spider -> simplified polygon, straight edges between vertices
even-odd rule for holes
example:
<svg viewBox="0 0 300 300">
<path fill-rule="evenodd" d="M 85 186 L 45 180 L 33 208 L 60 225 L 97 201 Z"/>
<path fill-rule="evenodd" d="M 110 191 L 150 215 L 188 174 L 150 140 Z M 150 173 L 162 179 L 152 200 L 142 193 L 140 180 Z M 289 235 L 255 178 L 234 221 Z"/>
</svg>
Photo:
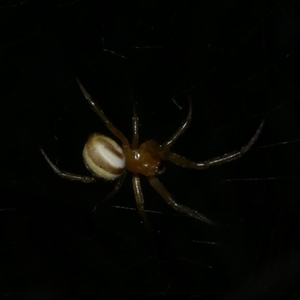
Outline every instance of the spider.
<svg viewBox="0 0 300 300">
<path fill-rule="evenodd" d="M 145 175 L 150 184 L 171 207 L 177 211 L 188 215 L 210 225 L 216 225 L 216 223 L 202 214 L 188 207 L 176 202 L 171 194 L 160 181 L 156 176 L 163 172 L 160 168 L 161 160 L 167 160 L 181 167 L 189 168 L 199 170 L 203 170 L 213 166 L 220 165 L 237 159 L 247 152 L 255 142 L 261 132 L 264 122 L 261 123 L 254 135 L 247 144 L 243 146 L 240 150 L 225 154 L 205 161 L 197 162 L 192 161 L 171 151 L 170 149 L 178 139 L 186 130 L 190 125 L 192 113 L 192 103 L 189 99 L 189 108 L 187 116 L 180 126 L 169 139 L 162 144 L 159 144 L 153 140 L 149 140 L 139 145 L 139 120 L 134 106 L 132 122 L 133 138 L 131 144 L 121 131 L 117 129 L 109 119 L 105 115 L 101 108 L 97 105 L 78 79 L 75 78 L 83 94 L 93 111 L 100 117 L 112 134 L 121 141 L 121 147 L 112 139 L 99 133 L 95 133 L 90 136 L 84 146 L 83 153 L 83 158 L 86 168 L 92 173 L 92 177 L 74 174 L 62 171 L 54 164 L 50 160 L 43 150 L 41 149 L 42 154 L 54 172 L 59 176 L 66 179 L 86 183 L 96 182 L 96 178 L 100 178 L 111 181 L 116 179 L 116 183 L 113 189 L 104 199 L 108 199 L 114 196 L 118 192 L 121 187 L 127 172 L 128 171 L 132 173 L 132 183 L 137 209 L 146 224 L 147 220 L 144 204 L 144 197 L 142 191 L 140 180 L 140 175 Z"/>
</svg>

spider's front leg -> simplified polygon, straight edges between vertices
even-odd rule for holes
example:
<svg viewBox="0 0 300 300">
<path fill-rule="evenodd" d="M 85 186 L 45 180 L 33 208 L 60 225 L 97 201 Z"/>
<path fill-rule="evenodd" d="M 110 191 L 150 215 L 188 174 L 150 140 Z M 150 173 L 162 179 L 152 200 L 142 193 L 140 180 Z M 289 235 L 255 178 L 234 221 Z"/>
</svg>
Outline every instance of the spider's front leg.
<svg viewBox="0 0 300 300">
<path fill-rule="evenodd" d="M 159 180 L 157 177 L 148 177 L 148 180 L 150 184 L 172 208 L 181 213 L 187 214 L 189 216 L 197 219 L 207 224 L 212 225 L 216 225 L 218 224 L 198 212 L 186 206 L 177 203 L 169 192 L 165 187 Z"/>
<path fill-rule="evenodd" d="M 165 149 L 164 155 L 164 159 L 166 159 L 179 166 L 194 169 L 200 170 L 209 168 L 209 167 L 223 164 L 237 159 L 244 155 L 245 153 L 249 151 L 249 150 L 256 141 L 258 138 L 262 130 L 264 124 L 264 120 L 262 122 L 258 128 L 254 135 L 247 144 L 243 146 L 240 150 L 231 152 L 218 157 L 213 158 L 205 161 L 199 162 L 194 162 L 187 159 L 175 153 L 172 153 L 169 149 Z"/>
</svg>

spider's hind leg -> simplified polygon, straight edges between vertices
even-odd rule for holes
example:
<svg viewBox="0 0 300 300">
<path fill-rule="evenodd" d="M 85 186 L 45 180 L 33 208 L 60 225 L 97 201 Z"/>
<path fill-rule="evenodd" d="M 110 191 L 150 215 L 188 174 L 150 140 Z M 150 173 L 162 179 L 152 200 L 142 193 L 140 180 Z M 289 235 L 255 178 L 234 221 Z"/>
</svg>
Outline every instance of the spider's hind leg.
<svg viewBox="0 0 300 300">
<path fill-rule="evenodd" d="M 103 202 L 110 199 L 116 195 L 122 186 L 127 173 L 125 170 L 122 175 L 118 178 L 115 184 L 113 189 L 102 199 L 99 201 Z M 97 208 L 99 202 L 94 206 L 93 211 L 95 215 Z"/>
<path fill-rule="evenodd" d="M 91 183 L 96 182 L 96 179 L 92 177 L 81 175 L 79 175 L 67 172 L 62 171 L 53 163 L 51 161 L 45 153 L 43 149 L 41 147 L 40 150 L 45 159 L 51 168 L 56 174 L 62 178 L 67 179 L 73 181 L 79 181 L 85 183 Z"/>
</svg>

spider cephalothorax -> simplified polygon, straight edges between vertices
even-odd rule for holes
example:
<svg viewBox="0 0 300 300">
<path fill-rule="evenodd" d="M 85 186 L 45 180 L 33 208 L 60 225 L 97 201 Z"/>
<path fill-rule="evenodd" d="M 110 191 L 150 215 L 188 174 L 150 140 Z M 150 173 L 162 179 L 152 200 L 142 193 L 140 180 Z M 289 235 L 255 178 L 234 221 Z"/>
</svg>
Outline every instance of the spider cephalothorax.
<svg viewBox="0 0 300 300">
<path fill-rule="evenodd" d="M 151 139 L 139 145 L 138 119 L 134 106 L 133 123 L 133 140 L 131 144 L 121 131 L 117 129 L 93 100 L 77 78 L 76 79 L 84 96 L 92 108 L 102 120 L 110 131 L 114 135 L 121 141 L 121 147 L 112 139 L 98 133 L 92 134 L 88 139 L 84 147 L 83 154 L 83 159 L 87 169 L 95 176 L 91 177 L 78 175 L 61 171 L 57 166 L 53 164 L 43 150 L 41 149 L 43 155 L 55 173 L 61 177 L 86 183 L 95 182 L 97 177 L 109 180 L 117 180 L 113 190 L 105 199 L 109 198 L 116 194 L 120 188 L 127 171 L 132 172 L 132 180 L 134 193 L 138 210 L 143 219 L 146 221 L 146 214 L 144 208 L 144 199 L 140 182 L 140 175 L 146 176 L 150 184 L 162 197 L 167 203 L 177 211 L 187 214 L 208 224 L 215 224 L 213 221 L 207 218 L 202 214 L 176 202 L 168 191 L 156 176 L 161 173 L 160 164 L 162 160 L 167 160 L 181 167 L 196 169 L 201 170 L 237 159 L 247 152 L 256 141 L 262 129 L 264 122 L 262 122 L 250 141 L 239 150 L 215 158 L 200 162 L 193 162 L 177 154 L 173 153 L 170 149 L 177 139 L 183 134 L 190 124 L 192 111 L 192 104 L 190 99 L 189 104 L 189 111 L 187 117 L 181 125 L 169 139 L 161 145 Z"/>
</svg>

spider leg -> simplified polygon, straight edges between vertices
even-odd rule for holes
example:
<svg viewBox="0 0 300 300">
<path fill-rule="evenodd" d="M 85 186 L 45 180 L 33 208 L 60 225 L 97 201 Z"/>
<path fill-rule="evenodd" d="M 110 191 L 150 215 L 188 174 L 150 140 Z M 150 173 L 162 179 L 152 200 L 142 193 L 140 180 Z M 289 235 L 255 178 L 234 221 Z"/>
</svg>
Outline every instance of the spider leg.
<svg viewBox="0 0 300 300">
<path fill-rule="evenodd" d="M 190 209 L 190 208 L 183 205 L 177 203 L 169 192 L 165 187 L 159 180 L 157 177 L 148 177 L 148 180 L 150 184 L 172 208 L 179 212 L 184 213 L 191 217 L 195 218 L 207 224 L 212 225 L 216 225 L 216 223 L 203 215 L 194 210 Z"/>
<path fill-rule="evenodd" d="M 117 179 L 115 184 L 113 190 L 106 195 L 100 202 L 105 201 L 111 198 L 115 195 L 116 195 L 118 191 L 119 191 L 123 184 L 124 180 L 126 176 L 126 171 L 124 171 L 124 173 Z M 93 213 L 95 213 L 97 208 L 98 203 L 94 206 Z"/>
<path fill-rule="evenodd" d="M 93 100 L 89 93 L 86 90 L 81 83 L 77 77 L 76 80 L 84 96 L 92 108 L 102 120 L 110 131 L 113 134 L 118 138 L 120 139 L 122 143 L 125 148 L 129 148 L 129 143 L 127 139 L 122 132 L 117 129 L 110 120 L 106 117 L 104 113 Z"/>
<path fill-rule="evenodd" d="M 240 150 L 231 152 L 218 157 L 213 158 L 205 161 L 199 162 L 194 162 L 187 159 L 177 154 L 170 151 L 166 151 L 164 154 L 164 159 L 166 159 L 175 164 L 182 167 L 200 170 L 208 168 L 212 166 L 220 165 L 237 159 L 239 158 L 247 152 L 252 146 L 258 138 L 260 134 L 264 124 L 264 120 L 262 122 L 258 128 L 254 135 L 247 144 L 243 146 Z"/>
<path fill-rule="evenodd" d="M 188 114 L 186 118 L 182 123 L 181 125 L 168 140 L 163 143 L 161 147 L 163 148 L 161 149 L 167 149 L 171 147 L 175 142 L 186 130 L 189 126 L 191 121 L 192 111 L 192 101 L 190 97 L 189 99 L 189 109 Z"/>
<path fill-rule="evenodd" d="M 66 172 L 61 171 L 56 165 L 52 163 L 41 147 L 40 150 L 45 159 L 55 173 L 59 176 L 65 179 L 67 179 L 73 181 L 81 181 L 79 182 L 89 183 L 96 182 L 96 179 L 92 177 L 74 174 Z"/>
<path fill-rule="evenodd" d="M 136 108 L 136 103 L 134 100 L 133 107 L 133 112 L 132 123 L 133 137 L 132 146 L 132 150 L 136 150 L 138 148 L 139 140 L 139 119 L 137 115 Z"/>
<path fill-rule="evenodd" d="M 137 174 L 133 174 L 132 179 L 133 188 L 136 201 L 136 205 L 139 213 L 144 221 L 144 224 L 149 228 L 150 228 L 144 206 L 144 199 L 140 182 L 140 176 Z"/>
</svg>

